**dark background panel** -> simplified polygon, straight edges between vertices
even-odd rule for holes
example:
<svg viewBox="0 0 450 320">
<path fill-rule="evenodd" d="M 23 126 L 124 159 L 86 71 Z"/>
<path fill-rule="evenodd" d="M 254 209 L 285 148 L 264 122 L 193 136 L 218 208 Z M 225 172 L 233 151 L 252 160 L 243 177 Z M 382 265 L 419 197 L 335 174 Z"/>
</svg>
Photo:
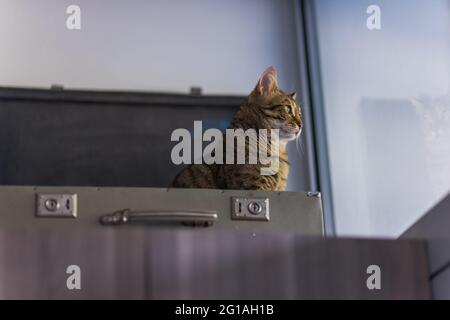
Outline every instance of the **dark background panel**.
<svg viewBox="0 0 450 320">
<path fill-rule="evenodd" d="M 170 141 L 171 133 L 177 128 L 186 128 L 192 132 L 194 120 L 203 120 L 203 130 L 211 127 L 225 129 L 231 118 L 243 101 L 244 97 L 206 96 L 112 92 L 64 91 L 17 89 L 1 88 L 0 93 L 0 185 L 66 185 L 91 186 L 167 187 L 181 167 L 173 164 L 170 157 L 172 147 L 177 143 Z"/>
</svg>

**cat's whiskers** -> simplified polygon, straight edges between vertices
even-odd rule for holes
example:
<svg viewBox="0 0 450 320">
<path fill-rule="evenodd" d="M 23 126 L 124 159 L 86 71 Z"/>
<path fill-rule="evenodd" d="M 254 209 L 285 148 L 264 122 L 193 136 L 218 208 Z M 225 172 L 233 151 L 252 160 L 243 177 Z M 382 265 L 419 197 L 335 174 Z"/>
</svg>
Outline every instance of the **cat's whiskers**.
<svg viewBox="0 0 450 320">
<path fill-rule="evenodd" d="M 296 139 L 295 140 L 296 147 L 297 151 L 298 152 L 300 156 L 304 155 L 303 141 L 301 139 L 301 132 L 302 130 L 300 129 L 299 133 Z"/>
</svg>

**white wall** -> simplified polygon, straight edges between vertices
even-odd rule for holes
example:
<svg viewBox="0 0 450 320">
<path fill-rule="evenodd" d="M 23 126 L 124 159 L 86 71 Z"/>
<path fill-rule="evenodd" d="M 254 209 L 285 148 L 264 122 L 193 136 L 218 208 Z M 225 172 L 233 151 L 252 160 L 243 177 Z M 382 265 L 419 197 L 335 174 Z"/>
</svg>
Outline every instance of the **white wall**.
<svg viewBox="0 0 450 320">
<path fill-rule="evenodd" d="M 175 0 L 130 1 L 108 0 L 33 1 L 21 0 L 0 0 L 0 85 L 18 86 L 48 87 L 54 83 L 60 83 L 70 88 L 119 89 L 186 92 L 191 85 L 202 86 L 207 93 L 247 94 L 254 86 L 260 73 L 271 64 L 278 68 L 281 85 L 288 90 L 294 89 L 297 84 L 296 69 L 297 65 L 291 1 L 261 0 L 197 0 L 193 1 Z M 82 12 L 82 30 L 70 31 L 65 28 L 66 7 L 71 4 L 80 5 Z"/>
<path fill-rule="evenodd" d="M 400 234 L 450 190 L 450 0 L 380 0 L 374 1 L 320 0 L 316 2 L 319 31 L 320 56 L 326 117 L 326 126 L 330 157 L 331 175 L 336 226 L 339 235 L 385 236 L 395 237 Z M 381 7 L 381 30 L 371 31 L 366 28 L 366 9 L 372 3 Z"/>
</svg>

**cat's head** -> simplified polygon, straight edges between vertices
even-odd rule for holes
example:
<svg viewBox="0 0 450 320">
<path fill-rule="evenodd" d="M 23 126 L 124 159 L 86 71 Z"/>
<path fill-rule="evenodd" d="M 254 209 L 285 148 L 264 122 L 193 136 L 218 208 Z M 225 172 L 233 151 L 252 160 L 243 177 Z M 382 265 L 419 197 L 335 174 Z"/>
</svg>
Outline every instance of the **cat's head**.
<svg viewBox="0 0 450 320">
<path fill-rule="evenodd" d="M 268 67 L 263 73 L 257 83 L 255 88 L 248 97 L 248 101 L 250 105 L 256 106 L 255 111 L 260 113 L 265 121 L 269 124 L 270 129 L 279 129 L 280 139 L 286 141 L 296 139 L 300 134 L 303 127 L 303 120 L 301 110 L 295 99 L 296 93 L 287 94 L 278 88 L 276 71 L 274 67 Z"/>
</svg>

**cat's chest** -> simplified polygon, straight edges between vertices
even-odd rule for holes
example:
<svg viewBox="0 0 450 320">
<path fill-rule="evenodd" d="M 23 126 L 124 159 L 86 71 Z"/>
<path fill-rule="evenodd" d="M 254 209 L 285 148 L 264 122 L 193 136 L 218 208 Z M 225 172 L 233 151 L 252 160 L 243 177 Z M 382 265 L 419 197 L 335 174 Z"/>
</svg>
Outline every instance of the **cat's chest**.
<svg viewBox="0 0 450 320">
<path fill-rule="evenodd" d="M 279 170 L 277 176 L 278 174 L 278 179 L 277 188 L 276 186 L 277 191 L 285 191 L 287 184 L 288 177 L 289 173 L 289 165 L 287 161 L 287 156 L 286 159 L 282 158 L 280 162 Z"/>
</svg>

